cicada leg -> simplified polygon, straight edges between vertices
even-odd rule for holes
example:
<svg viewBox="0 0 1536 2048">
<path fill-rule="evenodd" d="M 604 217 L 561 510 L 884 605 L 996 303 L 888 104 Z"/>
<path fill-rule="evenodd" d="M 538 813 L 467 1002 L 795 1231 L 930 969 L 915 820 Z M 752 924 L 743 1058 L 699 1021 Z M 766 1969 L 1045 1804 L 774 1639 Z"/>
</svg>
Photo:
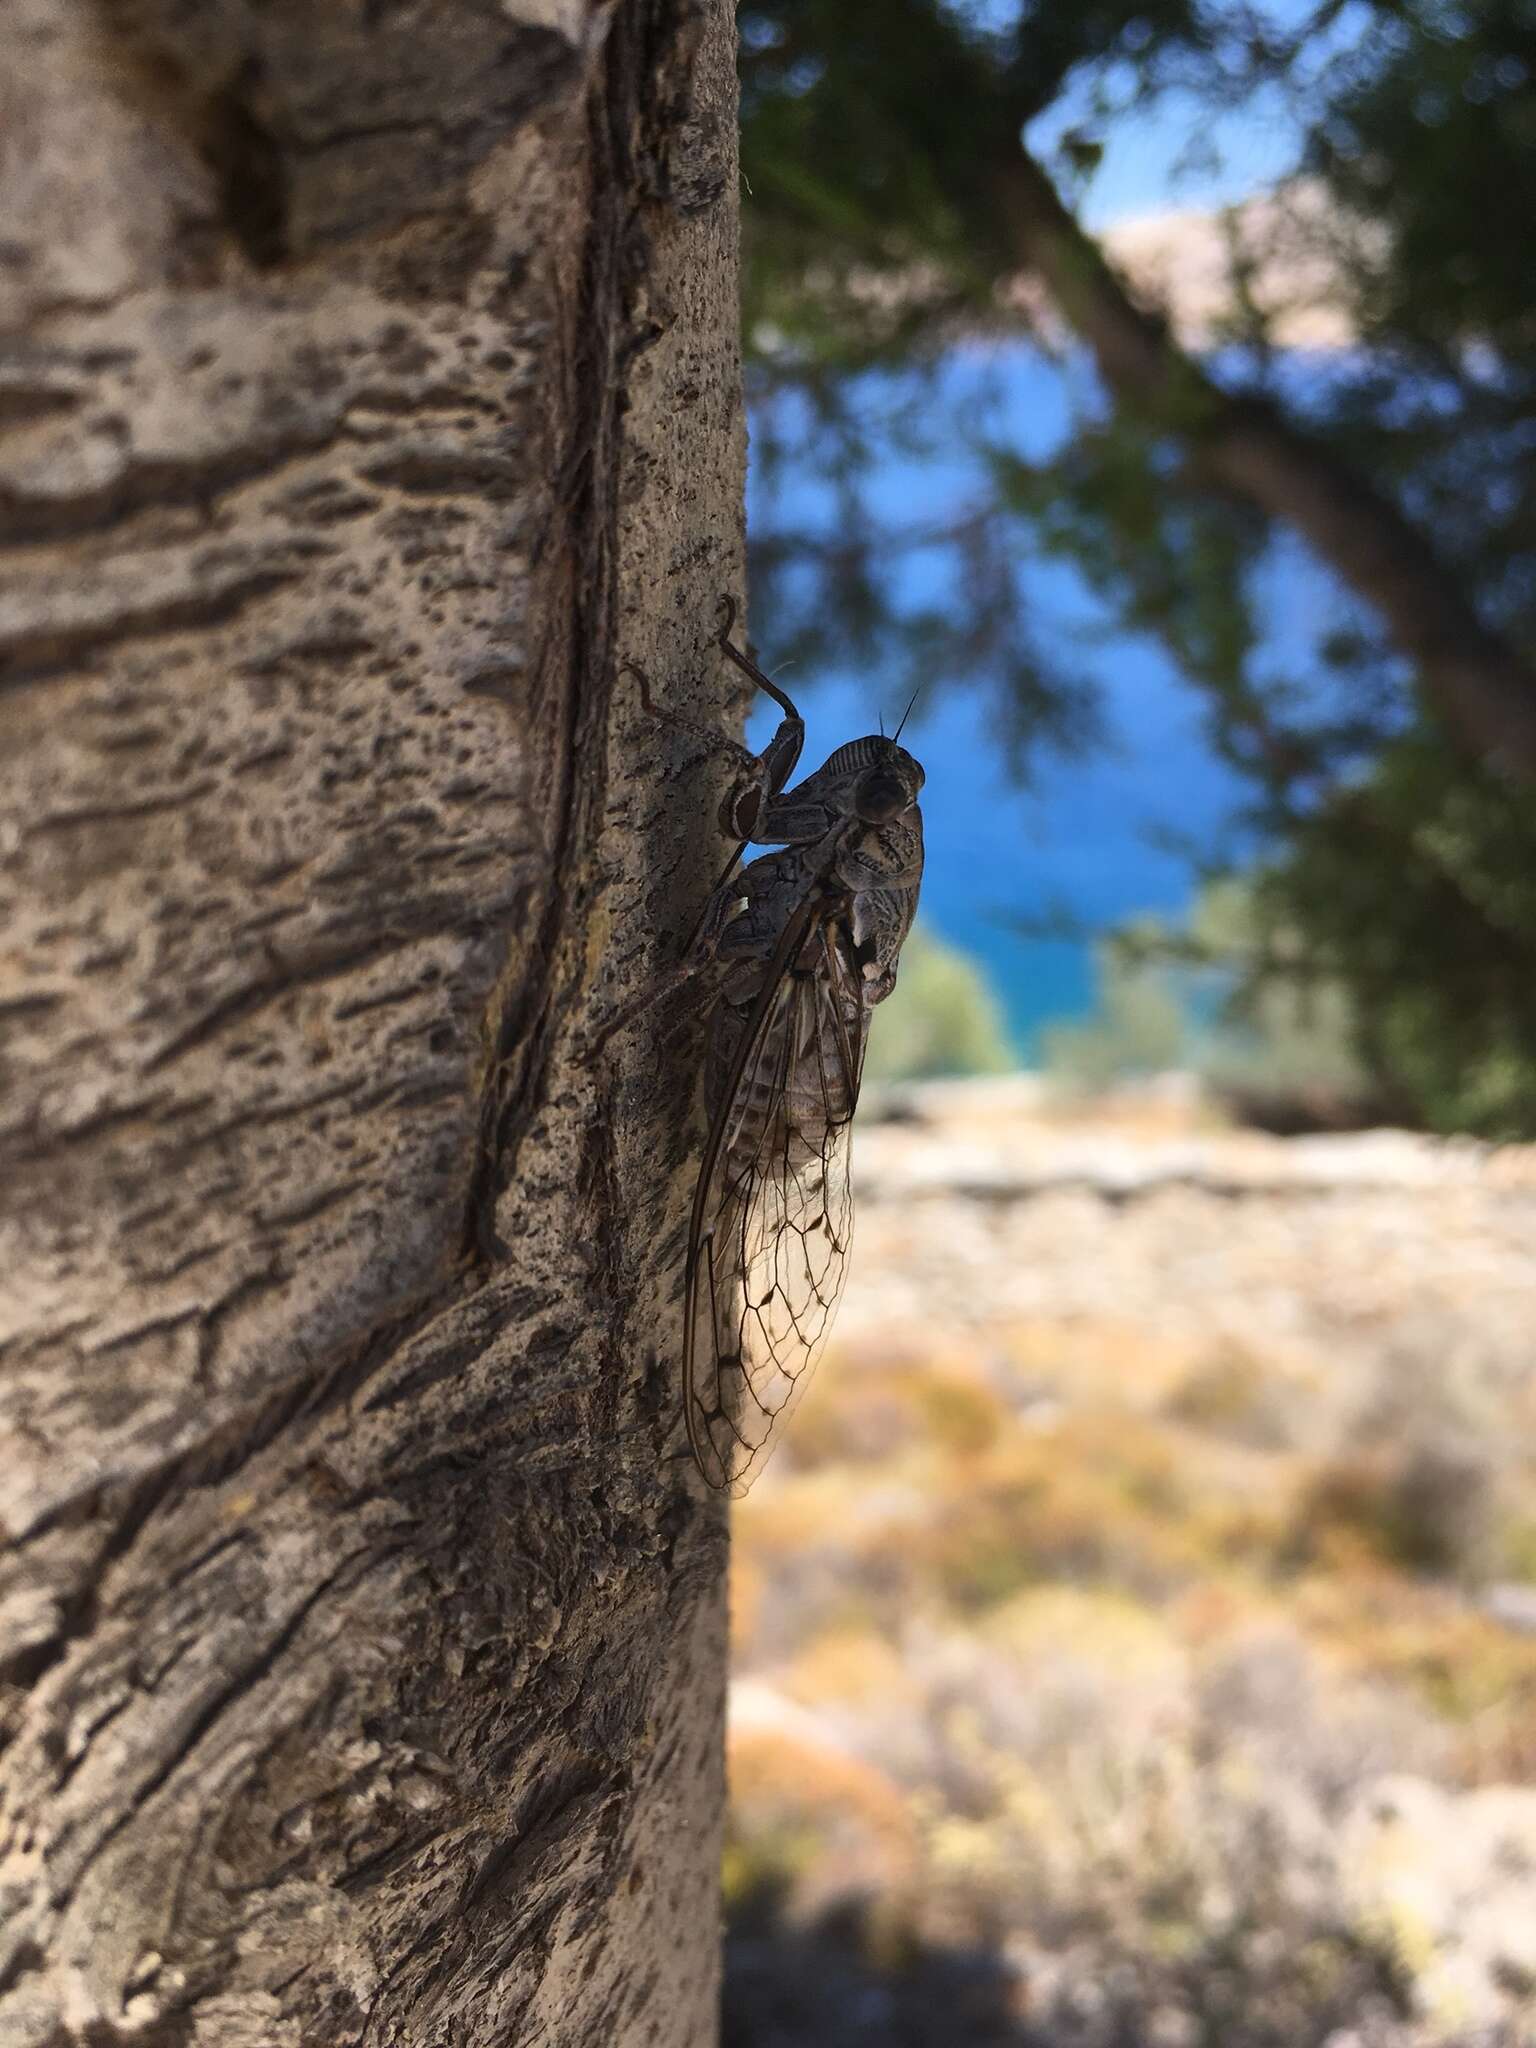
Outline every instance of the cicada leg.
<svg viewBox="0 0 1536 2048">
<path fill-rule="evenodd" d="M 723 598 L 723 622 L 717 643 L 729 658 L 777 703 L 785 714 L 769 743 L 759 755 L 722 733 L 655 704 L 647 674 L 632 662 L 622 665 L 637 677 L 642 705 L 648 715 L 703 741 L 714 753 L 728 757 L 736 766 L 737 776 L 720 807 L 721 828 L 732 838 L 744 844 L 753 841 L 765 812 L 786 788 L 803 749 L 805 725 L 792 700 L 728 639 L 735 616 L 734 599 Z"/>
<path fill-rule="evenodd" d="M 631 673 L 637 680 L 641 705 L 647 716 L 697 739 L 713 752 L 733 761 L 744 778 L 758 779 L 763 760 L 741 743 L 705 724 L 657 704 L 654 699 L 648 674 L 637 664 L 626 661 L 620 665 L 620 673 Z"/>
<path fill-rule="evenodd" d="M 680 993 L 689 983 L 716 964 L 720 940 L 737 899 L 727 884 L 740 852 L 739 848 L 712 893 L 681 957 L 606 1020 L 590 1040 L 586 1058 L 594 1061 L 614 1036 L 650 1011 Z"/>
</svg>

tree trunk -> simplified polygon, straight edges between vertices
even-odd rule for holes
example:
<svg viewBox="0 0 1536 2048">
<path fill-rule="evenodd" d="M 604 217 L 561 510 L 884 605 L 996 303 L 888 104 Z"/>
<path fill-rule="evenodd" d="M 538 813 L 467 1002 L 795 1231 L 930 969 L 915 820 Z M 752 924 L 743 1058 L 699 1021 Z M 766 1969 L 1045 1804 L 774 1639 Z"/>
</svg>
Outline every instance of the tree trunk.
<svg viewBox="0 0 1536 2048">
<path fill-rule="evenodd" d="M 63 2044 L 704 2043 L 714 2038 L 725 1524 L 677 1449 L 679 1257 L 698 1135 L 689 1053 L 647 1025 L 593 1056 L 594 1027 L 676 951 L 714 867 L 718 767 L 644 718 L 620 662 L 637 661 L 675 707 L 718 720 L 726 689 L 711 647 L 720 595 L 740 587 L 743 444 L 737 353 L 734 56 L 725 0 L 393 0 L 393 4 L 14 0 L 0 29 L 0 787 L 0 1235 L 5 1361 L 0 1477 L 0 2042 Z"/>
</svg>

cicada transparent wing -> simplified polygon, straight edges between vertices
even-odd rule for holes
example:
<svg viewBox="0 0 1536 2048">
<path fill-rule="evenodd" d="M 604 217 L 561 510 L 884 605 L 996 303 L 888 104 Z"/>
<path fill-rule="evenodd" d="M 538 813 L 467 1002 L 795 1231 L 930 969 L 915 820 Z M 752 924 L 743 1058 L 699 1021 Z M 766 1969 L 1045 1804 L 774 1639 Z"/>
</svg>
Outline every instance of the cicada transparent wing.
<svg viewBox="0 0 1536 2048">
<path fill-rule="evenodd" d="M 690 1441 L 702 1471 L 712 1486 L 740 1494 L 750 1485 L 769 1455 L 776 1433 L 802 1396 L 829 1332 L 845 1276 L 853 1219 L 848 1147 L 869 1023 L 846 930 L 807 904 L 790 917 L 753 1002 L 724 1012 L 727 1054 L 696 1195 L 688 1252 L 685 1349 L 685 1402 Z"/>
</svg>

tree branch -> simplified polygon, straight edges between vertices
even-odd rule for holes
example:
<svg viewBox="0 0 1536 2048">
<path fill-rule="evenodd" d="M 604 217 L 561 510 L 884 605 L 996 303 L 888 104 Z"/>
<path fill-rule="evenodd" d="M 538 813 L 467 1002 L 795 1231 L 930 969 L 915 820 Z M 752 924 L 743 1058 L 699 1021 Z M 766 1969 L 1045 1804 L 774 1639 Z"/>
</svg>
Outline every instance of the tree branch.
<svg viewBox="0 0 1536 2048">
<path fill-rule="evenodd" d="M 1042 278 L 1066 318 L 1093 350 L 1102 376 L 1119 402 L 1189 444 L 1197 472 L 1299 532 L 1350 588 L 1376 610 L 1401 653 L 1414 663 L 1425 691 L 1462 744 L 1500 768 L 1536 779 L 1536 670 L 1506 639 L 1483 623 L 1455 572 L 1394 504 L 1323 445 L 1261 399 L 1224 393 L 1175 342 L 1163 321 L 1139 306 L 1062 202 L 1045 172 L 1022 149 L 1000 174 L 1000 198 L 1022 261 Z"/>
</svg>

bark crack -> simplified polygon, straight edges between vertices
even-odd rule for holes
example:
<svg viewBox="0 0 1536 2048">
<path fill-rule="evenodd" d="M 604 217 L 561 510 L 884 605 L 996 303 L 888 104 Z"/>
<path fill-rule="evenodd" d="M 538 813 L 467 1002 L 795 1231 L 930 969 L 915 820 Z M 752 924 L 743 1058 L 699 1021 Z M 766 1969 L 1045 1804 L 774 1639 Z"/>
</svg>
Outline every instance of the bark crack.
<svg viewBox="0 0 1536 2048">
<path fill-rule="evenodd" d="M 230 993 L 160 1047 L 143 1064 L 144 1075 L 157 1074 L 204 1045 L 231 1024 L 246 1021 L 261 1010 L 299 990 L 347 976 L 411 948 L 442 932 L 443 924 L 422 913 L 418 929 L 395 930 L 303 965 L 283 966 L 275 948 L 269 949 L 272 958 L 280 963 L 281 971 Z"/>
<path fill-rule="evenodd" d="M 665 39 L 679 34 L 683 11 L 668 4 L 648 46 L 635 8 L 622 9 L 608 30 L 602 75 L 589 94 L 588 127 L 593 192 L 578 306 L 569 314 L 575 431 L 557 462 L 561 485 L 555 510 L 564 529 L 563 556 L 574 565 L 565 597 L 566 672 L 557 685 L 542 660 L 543 691 L 558 687 L 563 737 L 551 880 L 524 968 L 521 999 L 504 1009 L 492 1032 L 493 1055 L 483 1109 L 478 1161 L 468 1196 L 464 1237 L 465 1255 L 483 1271 L 506 1256 L 494 1224 L 497 1201 L 516 1176 L 519 1147 L 543 1097 L 558 1029 L 576 1001 L 583 961 L 561 940 L 578 923 L 583 868 L 607 795 L 606 733 L 616 630 L 615 564 L 618 523 L 618 437 L 626 400 L 621 361 L 638 265 L 641 205 L 630 170 L 646 80 L 656 73 Z"/>
<path fill-rule="evenodd" d="M 90 1869 L 187 1761 L 223 1716 L 267 1677 L 297 1638 L 304 1625 L 321 1601 L 334 1590 L 351 1591 L 361 1579 L 390 1560 L 396 1549 L 371 1542 L 349 1551 L 335 1568 L 312 1589 L 265 1647 L 207 1701 L 169 1754 L 142 1785 L 135 1788 L 127 1802 L 57 1894 L 55 1903 L 62 1908 L 73 1898 Z M 366 1559 L 365 1571 L 349 1577 L 353 1567 Z"/>
</svg>

